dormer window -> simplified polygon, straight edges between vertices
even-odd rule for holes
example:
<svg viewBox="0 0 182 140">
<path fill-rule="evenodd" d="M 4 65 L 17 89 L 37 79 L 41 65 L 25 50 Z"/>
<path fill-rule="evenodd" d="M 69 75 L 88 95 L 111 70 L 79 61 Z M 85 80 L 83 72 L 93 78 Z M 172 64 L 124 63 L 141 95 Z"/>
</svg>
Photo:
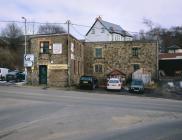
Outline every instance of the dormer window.
<svg viewBox="0 0 182 140">
<path fill-rule="evenodd" d="M 94 28 L 91 30 L 91 34 L 95 34 L 95 30 Z"/>
</svg>

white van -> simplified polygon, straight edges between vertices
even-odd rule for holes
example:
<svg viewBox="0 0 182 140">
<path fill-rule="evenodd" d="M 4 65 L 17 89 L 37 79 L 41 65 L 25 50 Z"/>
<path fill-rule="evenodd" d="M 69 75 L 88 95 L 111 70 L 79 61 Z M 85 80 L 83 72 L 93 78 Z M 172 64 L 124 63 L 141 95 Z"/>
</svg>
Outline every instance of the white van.
<svg viewBox="0 0 182 140">
<path fill-rule="evenodd" d="M 0 68 L 0 80 L 5 80 L 6 76 L 10 70 L 6 68 Z"/>
</svg>

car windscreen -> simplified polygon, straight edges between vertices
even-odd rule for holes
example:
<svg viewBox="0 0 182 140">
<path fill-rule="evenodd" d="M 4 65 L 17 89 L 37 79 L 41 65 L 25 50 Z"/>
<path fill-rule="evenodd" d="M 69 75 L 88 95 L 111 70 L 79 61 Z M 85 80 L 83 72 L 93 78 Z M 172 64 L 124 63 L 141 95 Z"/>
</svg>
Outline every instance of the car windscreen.
<svg viewBox="0 0 182 140">
<path fill-rule="evenodd" d="M 143 82 L 139 80 L 134 80 L 133 82 L 132 80 L 132 85 L 143 85 Z"/>
<path fill-rule="evenodd" d="M 109 83 L 119 83 L 119 80 L 109 80 Z"/>
<path fill-rule="evenodd" d="M 11 72 L 10 72 L 6 75 L 16 75 L 18 73 L 13 71 Z"/>
<path fill-rule="evenodd" d="M 80 80 L 83 81 L 91 81 L 92 79 L 92 77 L 81 77 Z"/>
</svg>

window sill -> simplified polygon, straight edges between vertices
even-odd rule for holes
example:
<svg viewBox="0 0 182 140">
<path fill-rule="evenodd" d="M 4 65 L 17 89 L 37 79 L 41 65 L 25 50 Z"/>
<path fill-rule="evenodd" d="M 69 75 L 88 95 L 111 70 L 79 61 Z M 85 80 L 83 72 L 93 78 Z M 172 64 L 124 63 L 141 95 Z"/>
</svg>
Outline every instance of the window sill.
<svg viewBox="0 0 182 140">
<path fill-rule="evenodd" d="M 134 58 L 139 58 L 139 56 L 131 56 Z"/>
</svg>

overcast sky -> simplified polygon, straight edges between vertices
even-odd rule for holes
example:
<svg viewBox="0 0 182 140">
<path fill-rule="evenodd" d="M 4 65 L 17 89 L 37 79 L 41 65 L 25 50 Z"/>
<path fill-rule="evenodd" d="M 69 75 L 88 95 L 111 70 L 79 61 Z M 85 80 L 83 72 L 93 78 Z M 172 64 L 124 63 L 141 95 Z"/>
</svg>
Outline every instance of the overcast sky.
<svg viewBox="0 0 182 140">
<path fill-rule="evenodd" d="M 118 24 L 126 30 L 134 32 L 137 31 L 137 32 L 141 29 L 146 29 L 142 22 L 143 18 L 151 19 L 155 23 L 160 25 L 163 27 L 168 28 L 172 26 L 182 26 L 182 0 L 0 0 L 0 21 L 5 20 L 15 20 L 22 21 L 21 17 L 23 16 L 27 18 L 28 21 L 53 22 L 64 22 L 69 19 L 72 23 L 86 25 L 90 26 L 94 23 L 96 16 L 101 16 L 103 20 L 117 24 Z"/>
</svg>

